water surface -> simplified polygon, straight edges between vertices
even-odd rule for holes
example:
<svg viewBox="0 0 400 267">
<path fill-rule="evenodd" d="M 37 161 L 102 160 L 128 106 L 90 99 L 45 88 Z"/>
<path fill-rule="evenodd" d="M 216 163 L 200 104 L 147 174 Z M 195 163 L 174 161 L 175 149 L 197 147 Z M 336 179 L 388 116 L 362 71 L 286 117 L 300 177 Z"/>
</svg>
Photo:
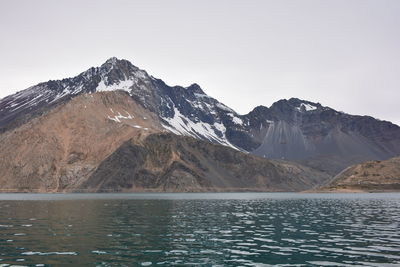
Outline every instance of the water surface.
<svg viewBox="0 0 400 267">
<path fill-rule="evenodd" d="M 400 266 L 400 194 L 312 194 L 278 193 L 195 193 L 191 194 L 0 194 L 0 266 L 14 265 L 25 266 L 178 266 L 195 265 L 208 266 Z"/>
</svg>

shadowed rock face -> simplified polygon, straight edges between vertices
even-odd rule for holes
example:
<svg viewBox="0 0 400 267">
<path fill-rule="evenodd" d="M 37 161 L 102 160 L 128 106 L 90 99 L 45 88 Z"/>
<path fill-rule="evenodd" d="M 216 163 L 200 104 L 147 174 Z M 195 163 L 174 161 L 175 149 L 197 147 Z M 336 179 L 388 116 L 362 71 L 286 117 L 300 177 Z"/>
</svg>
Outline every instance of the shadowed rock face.
<svg viewBox="0 0 400 267">
<path fill-rule="evenodd" d="M 258 118 L 269 117 L 268 121 L 258 121 L 255 128 L 260 128 L 263 138 L 259 147 L 252 151 L 254 154 L 269 158 L 277 158 L 297 161 L 328 172 L 334 174 L 351 164 L 373 159 L 386 159 L 400 154 L 400 127 L 389 122 L 380 121 L 370 117 L 349 115 L 318 104 L 297 99 L 279 101 L 270 108 L 261 110 L 265 115 Z"/>
<path fill-rule="evenodd" d="M 187 137 L 164 133 L 165 134 L 153 134 L 148 136 L 140 143 L 134 140 L 126 142 L 104 161 L 99 166 L 81 187 L 90 191 L 144 191 L 148 190 L 177 192 L 188 191 L 241 191 L 245 190 L 256 191 L 297 191 L 313 187 L 323 180 L 327 179 L 327 175 L 300 165 L 284 162 L 270 161 L 236 151 L 230 148 Z"/>
<path fill-rule="evenodd" d="M 270 107 L 259 106 L 246 115 L 241 115 L 215 99 L 205 94 L 198 84 L 193 84 L 187 87 L 167 85 L 161 80 L 151 76 L 128 61 L 111 58 L 99 67 L 92 68 L 72 78 L 42 83 L 0 100 L 0 133 L 6 133 L 24 125 L 35 119 L 41 117 L 71 101 L 78 96 L 97 92 L 121 90 L 126 91 L 125 97 L 153 115 L 160 128 L 179 135 L 190 136 L 197 139 L 227 146 L 263 157 L 273 159 L 281 159 L 295 161 L 334 175 L 349 165 L 367 160 L 383 160 L 400 155 L 400 127 L 389 122 L 377 120 L 371 117 L 349 115 L 319 104 L 294 98 L 276 102 Z"/>
<path fill-rule="evenodd" d="M 324 186 L 316 190 L 325 191 L 396 191 L 400 190 L 400 157 L 398 157 L 383 161 L 371 161 L 351 166 L 343 171 L 331 180 Z"/>
</svg>

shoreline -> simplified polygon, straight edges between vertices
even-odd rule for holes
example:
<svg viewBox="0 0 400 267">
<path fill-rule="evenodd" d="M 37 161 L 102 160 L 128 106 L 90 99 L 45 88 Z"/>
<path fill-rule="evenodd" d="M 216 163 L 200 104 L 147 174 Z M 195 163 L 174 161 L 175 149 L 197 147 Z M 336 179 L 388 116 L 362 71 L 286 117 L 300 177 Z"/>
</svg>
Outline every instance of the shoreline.
<svg viewBox="0 0 400 267">
<path fill-rule="evenodd" d="M 400 193 L 400 190 L 372 190 L 350 189 L 340 189 L 338 190 L 315 190 L 293 191 L 269 191 L 251 190 L 221 191 L 216 190 L 194 191 L 160 191 L 154 190 L 120 191 L 101 191 L 97 192 L 93 191 L 55 191 L 51 192 L 47 191 L 4 191 L 0 190 L 0 194 L 46 194 L 50 195 L 55 194 L 112 194 L 171 194 L 198 194 L 207 193 L 211 194 L 238 193 L 282 193 L 305 194 L 354 194 L 377 193 Z"/>
</svg>

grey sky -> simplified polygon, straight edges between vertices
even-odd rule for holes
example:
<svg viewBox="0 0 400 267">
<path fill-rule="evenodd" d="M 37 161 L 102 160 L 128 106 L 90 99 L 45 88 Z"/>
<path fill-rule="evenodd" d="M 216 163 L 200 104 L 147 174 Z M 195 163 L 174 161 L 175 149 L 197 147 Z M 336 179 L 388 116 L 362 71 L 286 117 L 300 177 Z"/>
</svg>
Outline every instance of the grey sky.
<svg viewBox="0 0 400 267">
<path fill-rule="evenodd" d="M 364 0 L 276 1 L 193 0 L 127 1 L 118 0 L 108 1 L 0 0 L 0 98 L 43 81 L 74 76 L 92 66 L 98 66 L 111 56 L 128 59 L 134 64 L 171 85 L 187 85 L 196 82 L 209 94 L 241 113 L 246 113 L 259 104 L 267 106 L 280 99 L 295 97 L 317 102 L 351 114 L 370 115 L 400 124 L 400 113 L 398 107 L 400 96 L 400 1 L 379 0 L 373 1 Z"/>
</svg>

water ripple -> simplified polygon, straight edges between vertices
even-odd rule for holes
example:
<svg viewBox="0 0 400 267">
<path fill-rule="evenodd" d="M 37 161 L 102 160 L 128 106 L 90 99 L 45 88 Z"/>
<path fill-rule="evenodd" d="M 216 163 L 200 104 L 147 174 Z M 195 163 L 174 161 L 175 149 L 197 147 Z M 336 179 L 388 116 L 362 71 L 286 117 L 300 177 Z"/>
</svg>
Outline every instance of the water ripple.
<svg viewBox="0 0 400 267">
<path fill-rule="evenodd" d="M 52 200 L 48 196 L 29 202 L 29 193 L 23 196 L 25 201 L 9 200 L 0 200 L 0 261 L 3 266 L 22 265 L 30 266 L 71 265 L 125 266 L 174 266 L 191 265 L 216 266 L 400 266 L 400 195 L 363 194 L 354 196 L 291 194 L 255 194 L 248 193 L 240 195 L 185 194 L 186 198 L 151 199 L 144 194 L 138 199 L 117 197 L 113 200 L 108 193 L 106 198 L 94 197 L 83 199 L 81 195 Z"/>
</svg>

